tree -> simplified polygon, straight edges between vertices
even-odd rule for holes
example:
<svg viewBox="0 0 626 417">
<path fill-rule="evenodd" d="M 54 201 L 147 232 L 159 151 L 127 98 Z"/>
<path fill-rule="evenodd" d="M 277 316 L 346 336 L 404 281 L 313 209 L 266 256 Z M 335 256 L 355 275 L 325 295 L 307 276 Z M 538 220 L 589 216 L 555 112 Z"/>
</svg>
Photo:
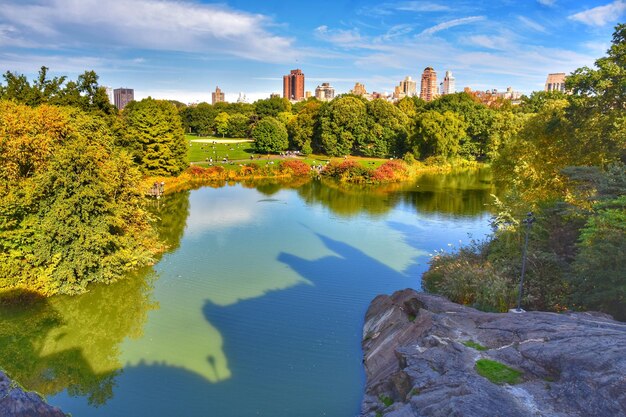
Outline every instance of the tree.
<svg viewBox="0 0 626 417">
<path fill-rule="evenodd" d="M 213 106 L 207 103 L 199 103 L 194 109 L 193 116 L 192 120 L 193 120 L 192 128 L 198 135 L 203 136 L 208 136 L 213 132 L 214 120 L 218 113 Z"/>
<path fill-rule="evenodd" d="M 273 153 L 280 152 L 288 148 L 288 136 L 287 131 L 284 125 L 276 119 L 272 117 L 265 117 L 258 122 L 252 129 L 252 138 L 255 140 L 254 145 L 256 152 L 263 153 Z"/>
<path fill-rule="evenodd" d="M 237 138 L 248 138 L 250 135 L 250 117 L 247 115 L 239 113 L 235 113 L 229 116 L 228 123 L 228 133 L 230 137 Z"/>
<path fill-rule="evenodd" d="M 566 99 L 566 95 L 559 91 L 552 91 L 548 92 L 544 91 L 537 91 L 528 96 L 522 96 L 520 104 L 516 110 L 522 113 L 537 113 L 545 106 L 547 102 Z"/>
<path fill-rule="evenodd" d="M 124 272 L 149 263 L 159 247 L 154 233 L 148 222 L 149 218 L 141 206 L 141 195 L 138 187 L 139 173 L 126 152 L 114 146 L 114 136 L 104 117 L 86 113 L 74 108 L 60 108 L 43 104 L 35 108 L 8 102 L 0 102 L 0 136 L 4 142 L 0 149 L 0 160 L 13 162 L 1 165 L 0 174 L 3 180 L 0 189 L 0 288 L 25 288 L 49 295 L 56 293 L 70 294 L 84 291 L 88 282 L 110 282 L 122 276 Z"/>
<path fill-rule="evenodd" d="M 87 71 L 78 77 L 76 82 L 70 81 L 63 86 L 67 78 L 65 76 L 48 79 L 48 68 L 42 65 L 37 78 L 31 86 L 25 76 L 8 72 L 3 75 L 8 86 L 0 86 L 0 99 L 7 99 L 32 106 L 36 106 L 45 103 L 77 107 L 85 111 L 100 111 L 105 114 L 112 115 L 117 113 L 117 109 L 109 102 L 105 88 L 98 85 L 98 75 L 93 71 Z"/>
<path fill-rule="evenodd" d="M 121 145 L 130 150 L 136 163 L 142 171 L 151 175 L 178 175 L 188 166 L 187 155 L 187 147 L 180 118 L 176 109 L 172 104 L 166 101 L 147 98 L 137 102 L 131 102 L 124 108 L 123 115 L 126 131 Z"/>
<path fill-rule="evenodd" d="M 596 70 L 586 67 L 578 69 L 568 76 L 566 80 L 566 88 L 573 93 L 569 98 L 571 104 L 568 113 L 569 118 L 573 123 L 573 133 L 580 138 L 582 153 L 593 152 L 605 163 L 613 161 L 619 158 L 626 162 L 626 24 L 621 24 L 615 27 L 611 46 L 606 57 L 599 58 L 595 63 Z"/>
<path fill-rule="evenodd" d="M 214 119 L 215 127 L 216 132 L 224 137 L 228 133 L 229 121 L 230 117 L 228 113 L 224 112 L 220 112 Z"/>
<path fill-rule="evenodd" d="M 286 98 L 274 97 L 268 98 L 270 99 L 259 100 L 254 103 L 255 112 L 260 118 L 267 117 L 275 117 L 281 112 L 291 112 L 291 103 Z"/>
<path fill-rule="evenodd" d="M 317 126 L 318 116 L 321 104 L 318 100 L 309 100 L 301 109 L 299 113 L 293 118 L 289 122 L 287 126 L 289 137 L 290 147 L 293 149 L 300 150 L 303 154 L 307 155 L 312 152 L 312 140 L 316 133 L 315 131 Z"/>
<path fill-rule="evenodd" d="M 368 126 L 367 133 L 359 144 L 362 155 L 384 158 L 390 156 L 396 156 L 404 154 L 406 144 L 409 121 L 408 117 L 397 107 L 385 100 L 380 99 L 376 99 L 367 103 L 367 120 Z"/>
<path fill-rule="evenodd" d="M 440 156 L 447 157 L 456 156 L 459 152 L 461 140 L 466 137 L 467 124 L 456 114 L 450 111 L 445 111 L 443 114 L 433 110 L 429 110 L 421 114 L 417 121 L 415 133 L 410 142 L 410 149 L 416 157 L 423 156 Z"/>
<path fill-rule="evenodd" d="M 320 109 L 319 120 L 320 125 L 319 136 L 319 146 L 325 154 L 333 156 L 339 156 L 352 154 L 355 149 L 355 144 L 364 143 L 367 129 L 367 110 L 365 102 L 363 99 L 351 96 L 345 96 L 334 100 L 327 105 L 323 105 Z"/>
<path fill-rule="evenodd" d="M 626 320 L 626 195 L 610 202 L 597 205 L 595 214 L 590 217 L 582 230 L 578 247 L 579 251 L 573 264 L 574 272 L 571 280 L 574 285 L 574 299 L 580 305 L 610 313 L 620 320 Z"/>
</svg>

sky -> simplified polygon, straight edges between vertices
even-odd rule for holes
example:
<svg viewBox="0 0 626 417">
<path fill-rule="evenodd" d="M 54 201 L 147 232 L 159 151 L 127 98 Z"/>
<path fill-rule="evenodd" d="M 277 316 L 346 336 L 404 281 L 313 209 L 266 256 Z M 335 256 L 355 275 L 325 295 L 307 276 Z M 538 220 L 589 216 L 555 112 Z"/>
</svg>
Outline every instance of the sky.
<svg viewBox="0 0 626 417">
<path fill-rule="evenodd" d="M 467 86 L 475 90 L 512 88 L 525 93 L 542 90 L 548 73 L 569 72 L 583 66 L 592 66 L 596 59 L 606 54 L 615 25 L 626 20 L 626 0 L 470 0 L 426 1 L 318 0 L 314 1 L 232 0 L 217 3 L 203 0 L 0 0 L 0 72 L 16 72 L 33 78 L 41 66 L 47 66 L 51 75 L 66 75 L 72 80 L 88 69 L 99 74 L 99 84 L 115 88 L 134 88 L 136 100 L 146 97 L 177 100 L 187 103 L 211 101 L 211 93 L 217 85 L 225 92 L 227 101 L 235 101 L 241 91 L 250 102 L 282 91 L 282 76 L 297 68 L 302 69 L 306 80 L 305 88 L 310 91 L 323 82 L 331 83 L 338 94 L 348 92 L 357 81 L 365 84 L 367 91 L 390 92 L 406 75 L 419 80 L 425 67 L 433 66 L 440 81 L 446 71 L 452 71 L 458 92 Z"/>
</svg>

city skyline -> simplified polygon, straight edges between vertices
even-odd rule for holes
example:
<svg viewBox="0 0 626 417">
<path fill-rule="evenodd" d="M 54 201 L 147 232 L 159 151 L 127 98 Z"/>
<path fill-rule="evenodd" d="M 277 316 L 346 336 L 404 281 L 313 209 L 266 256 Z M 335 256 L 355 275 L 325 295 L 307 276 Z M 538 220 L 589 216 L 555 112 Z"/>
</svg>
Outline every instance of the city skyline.
<svg viewBox="0 0 626 417">
<path fill-rule="evenodd" d="M 596 59 L 606 54 L 615 24 L 625 19 L 626 6 L 625 0 L 591 0 L 587 1 L 541 0 L 529 1 L 522 5 L 509 1 L 412 1 L 390 2 L 360 1 L 301 3 L 230 1 L 218 4 L 197 0 L 108 0 L 106 10 L 95 0 L 77 2 L 70 0 L 34 1 L 0 0 L 0 70 L 22 73 L 32 80 L 42 65 L 49 67 L 51 76 L 66 75 L 71 79 L 88 69 L 98 72 L 100 84 L 111 87 L 132 86 L 137 100 L 149 96 L 186 102 L 211 101 L 211 90 L 218 84 L 226 94 L 225 101 L 235 102 L 241 91 L 251 102 L 282 91 L 282 76 L 295 67 L 307 74 L 305 89 L 310 91 L 323 82 L 333 84 L 338 94 L 349 92 L 357 81 L 366 85 L 368 91 L 393 93 L 396 84 L 407 76 L 419 80 L 424 67 L 433 67 L 440 77 L 448 70 L 455 75 L 457 92 L 468 86 L 475 90 L 504 90 L 509 86 L 526 93 L 543 90 L 547 73 L 568 73 L 582 66 L 591 66 Z"/>
</svg>

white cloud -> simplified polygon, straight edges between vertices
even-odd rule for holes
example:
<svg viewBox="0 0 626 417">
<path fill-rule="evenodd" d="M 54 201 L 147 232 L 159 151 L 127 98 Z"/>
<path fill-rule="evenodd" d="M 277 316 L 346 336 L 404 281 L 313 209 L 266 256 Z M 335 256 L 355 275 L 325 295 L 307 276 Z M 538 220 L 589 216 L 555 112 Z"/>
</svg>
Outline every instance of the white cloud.
<svg viewBox="0 0 626 417">
<path fill-rule="evenodd" d="M 443 22 L 432 27 L 426 29 L 422 31 L 420 35 L 431 35 L 437 32 L 461 25 L 469 24 L 480 21 L 484 20 L 486 18 L 483 16 L 472 16 L 468 17 L 455 19 L 449 21 Z"/>
<path fill-rule="evenodd" d="M 343 30 L 345 29 L 330 29 L 325 25 L 317 27 L 314 31 L 315 36 L 319 39 L 344 46 L 350 46 L 362 40 L 361 36 L 357 29 Z"/>
<path fill-rule="evenodd" d="M 417 1 L 406 1 L 408 2 L 390 3 L 383 3 L 376 6 L 363 8 L 358 12 L 362 14 L 380 16 L 391 15 L 397 12 L 409 12 L 420 13 L 439 12 L 443 12 L 451 10 L 449 6 L 433 2 Z"/>
<path fill-rule="evenodd" d="M 539 3 L 545 6 L 551 7 L 552 6 L 556 3 L 556 0 L 537 0 L 538 2 Z"/>
<path fill-rule="evenodd" d="M 6 28 L 10 27 L 12 31 L 3 30 L 0 38 L 10 37 L 14 39 L 28 38 L 44 47 L 56 47 L 79 46 L 83 43 L 105 46 L 207 53 L 216 52 L 256 60 L 278 62 L 291 59 L 292 39 L 273 35 L 266 28 L 272 23 L 267 17 L 233 10 L 224 6 L 169 0 L 108 0 L 105 7 L 100 0 L 38 0 L 38 2 L 4 4 L 0 9 L 0 23 Z"/>
<path fill-rule="evenodd" d="M 413 31 L 413 26 L 406 24 L 400 24 L 392 27 L 384 34 L 376 38 L 376 41 L 388 41 L 394 38 L 397 38 L 408 34 Z"/>
<path fill-rule="evenodd" d="M 512 47 L 511 43 L 509 39 L 503 36 L 494 36 L 478 35 L 468 37 L 469 42 L 474 45 L 489 49 L 498 50 L 506 50 Z"/>
<path fill-rule="evenodd" d="M 518 20 L 523 24 L 528 27 L 538 32 L 544 33 L 548 33 L 545 27 L 535 21 L 523 16 L 517 16 Z"/>
<path fill-rule="evenodd" d="M 571 15 L 568 18 L 585 24 L 591 26 L 604 26 L 609 23 L 615 22 L 623 15 L 626 10 L 626 2 L 622 0 L 618 0 L 606 5 L 593 8 Z"/>
<path fill-rule="evenodd" d="M 450 10 L 451 7 L 435 3 L 419 1 L 410 1 L 408 2 L 400 3 L 394 8 L 399 11 L 424 12 L 433 12 L 446 11 Z"/>
</svg>

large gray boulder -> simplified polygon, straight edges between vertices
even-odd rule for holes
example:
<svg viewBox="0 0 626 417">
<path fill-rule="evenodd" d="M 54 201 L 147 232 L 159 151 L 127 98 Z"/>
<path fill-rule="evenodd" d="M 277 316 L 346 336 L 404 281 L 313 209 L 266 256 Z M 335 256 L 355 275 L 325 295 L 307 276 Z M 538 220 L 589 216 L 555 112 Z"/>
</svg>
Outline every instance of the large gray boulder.
<svg viewBox="0 0 626 417">
<path fill-rule="evenodd" d="M 19 385 L 10 379 L 4 372 L 0 371 L 0 416 L 5 417 L 65 417 L 65 415 L 61 410 L 46 403 L 41 396 L 36 393 L 24 391 Z"/>
<path fill-rule="evenodd" d="M 562 314 L 542 312 L 510 313 L 487 313 L 453 303 L 444 298 L 407 289 L 388 296 L 382 295 L 375 298 L 367 311 L 362 341 L 367 382 L 361 413 L 362 417 L 463 416 L 489 417 L 570 416 L 593 417 L 626 416 L 626 325 L 600 313 L 570 313 Z M 494 383 L 475 372 L 475 364 L 478 359 L 491 359 L 523 372 L 520 383 L 513 385 Z M 475 343 L 474 347 L 466 346 L 467 341 Z M 481 344 L 486 350 L 476 350 Z"/>
</svg>

